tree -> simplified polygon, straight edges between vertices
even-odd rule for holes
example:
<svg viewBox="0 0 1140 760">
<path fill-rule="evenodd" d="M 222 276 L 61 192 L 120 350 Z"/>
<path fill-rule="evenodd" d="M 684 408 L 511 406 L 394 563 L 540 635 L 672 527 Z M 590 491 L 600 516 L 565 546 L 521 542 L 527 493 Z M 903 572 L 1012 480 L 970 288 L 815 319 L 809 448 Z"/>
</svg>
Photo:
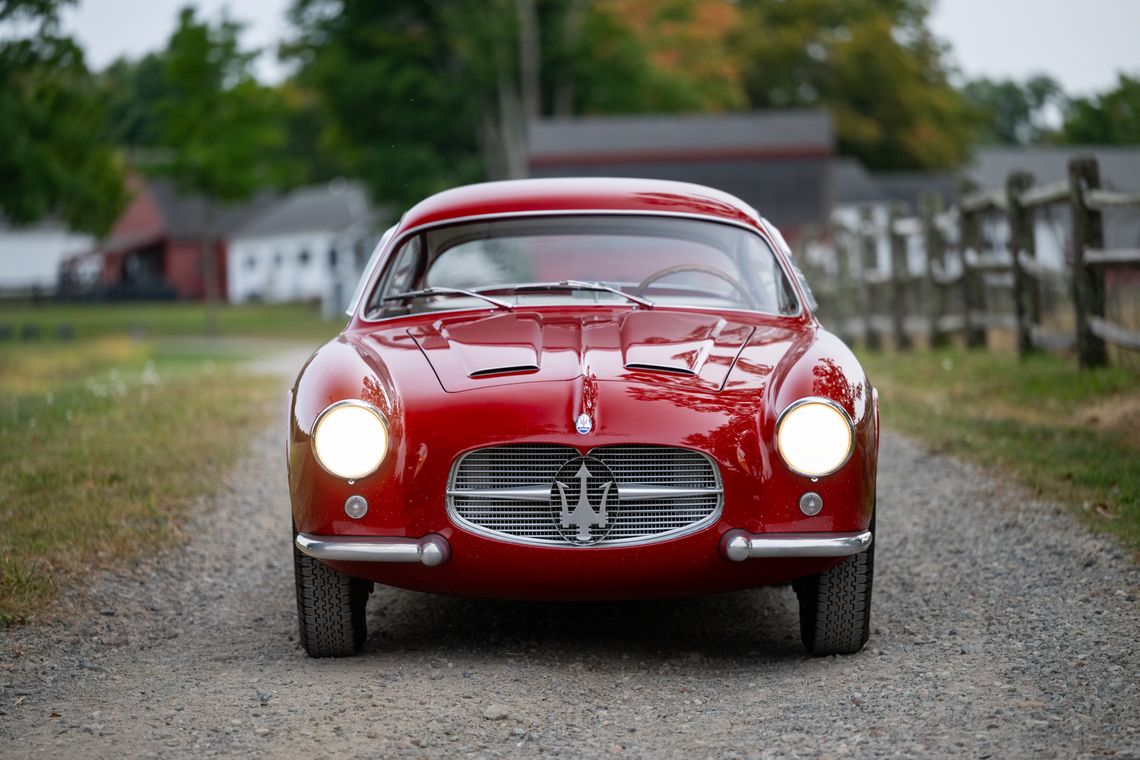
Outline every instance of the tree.
<svg viewBox="0 0 1140 760">
<path fill-rule="evenodd" d="M 1058 115 L 1065 109 L 1067 102 L 1060 85 L 1048 75 L 1037 75 L 1022 83 L 1012 80 L 995 80 L 984 78 L 968 82 L 962 89 L 965 99 L 975 111 L 979 130 L 979 139 L 983 142 L 1017 145 L 1031 145 L 1048 141 L 1054 137 L 1056 130 L 1049 122 L 1051 115 Z"/>
<path fill-rule="evenodd" d="M 735 42 L 743 61 L 745 88 L 753 108 L 825 106 L 834 116 L 840 152 L 858 157 L 870 168 L 887 170 L 948 168 L 962 164 L 974 137 L 973 121 L 961 95 L 950 85 L 944 46 L 932 36 L 927 26 L 929 0 L 739 0 L 742 23 Z"/>
<path fill-rule="evenodd" d="M 1119 73 L 1116 87 L 1106 92 L 1086 98 L 1077 98 L 1072 100 L 1067 110 L 1062 132 L 1063 139 L 1071 143 L 1096 144 L 1140 144 L 1140 78 Z"/>
<path fill-rule="evenodd" d="M 325 141 L 340 148 L 346 166 L 355 167 L 379 199 L 408 203 L 453 184 L 525 175 L 527 122 L 542 115 L 693 110 L 728 107 L 743 100 L 714 58 L 677 52 L 701 36 L 700 24 L 708 18 L 699 10 L 720 5 L 719 0 L 673 0 L 656 6 L 643 0 L 390 0 L 382 4 L 361 0 L 295 0 L 290 16 L 299 33 L 286 52 L 300 63 L 299 85 L 315 90 L 331 118 Z"/>
<path fill-rule="evenodd" d="M 119 145 L 135 152 L 158 147 L 162 138 L 156 105 L 166 97 L 164 77 L 164 61 L 161 53 L 150 53 L 135 61 L 119 58 L 98 74 L 97 79 L 102 96 L 107 106 L 110 136 Z"/>
<path fill-rule="evenodd" d="M 0 24 L 9 24 L 18 33 L 0 39 L 0 160 L 0 211 L 12 222 L 26 225 L 55 214 L 72 228 L 101 234 L 107 231 L 125 203 L 124 169 L 105 133 L 105 113 L 77 44 L 59 32 L 59 10 L 73 0 L 3 0 L 0 4 Z"/>
<path fill-rule="evenodd" d="M 255 52 L 242 50 L 239 43 L 241 25 L 225 17 L 216 24 L 198 20 L 192 7 L 182 9 L 177 27 L 162 58 L 162 96 L 155 106 L 160 151 L 154 152 L 144 168 L 148 173 L 169 178 L 184 193 L 201 195 L 206 205 L 206 218 L 202 238 L 203 278 L 208 306 L 208 331 L 215 334 L 218 328 L 216 308 L 220 293 L 217 266 L 215 222 L 219 204 L 247 199 L 259 190 L 274 185 L 284 177 L 278 150 L 284 143 L 281 102 L 276 92 L 258 83 L 250 71 Z"/>
</svg>

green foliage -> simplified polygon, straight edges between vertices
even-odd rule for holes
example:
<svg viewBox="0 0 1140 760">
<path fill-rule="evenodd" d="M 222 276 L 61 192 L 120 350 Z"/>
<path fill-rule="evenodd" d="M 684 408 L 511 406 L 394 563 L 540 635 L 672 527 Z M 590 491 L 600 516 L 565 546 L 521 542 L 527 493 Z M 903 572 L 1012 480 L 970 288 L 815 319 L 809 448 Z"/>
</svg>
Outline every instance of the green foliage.
<svg viewBox="0 0 1140 760">
<path fill-rule="evenodd" d="M 98 81 L 102 95 L 107 105 L 111 136 L 119 145 L 133 150 L 153 148 L 160 144 L 161 135 L 156 106 L 166 95 L 163 73 L 163 60 L 160 53 L 150 53 L 135 61 L 119 58 L 98 75 Z"/>
<path fill-rule="evenodd" d="M 300 84 L 317 91 L 331 120 L 326 139 L 369 184 L 375 196 L 408 203 L 452 184 L 473 180 L 481 175 L 474 124 L 476 103 L 461 74 L 457 56 L 447 45 L 442 18 L 432 3 L 406 0 L 381 4 L 360 0 L 298 0 L 290 11 L 300 34 L 288 52 L 301 63 Z"/>
<path fill-rule="evenodd" d="M 105 111 L 76 43 L 59 33 L 58 12 L 68 0 L 5 0 L 0 6 L 0 22 L 12 22 L 14 30 L 26 32 L 0 39 L 0 171 L 0 211 L 12 222 L 25 225 L 55 214 L 75 229 L 101 233 L 108 230 L 125 202 L 122 166 L 104 134 Z"/>
<path fill-rule="evenodd" d="M 321 141 L 336 148 L 345 164 L 366 180 L 377 198 L 407 204 L 446 187 L 485 178 L 513 177 L 519 169 L 527 119 L 537 115 L 697 110 L 736 104 L 733 85 L 712 74 L 696 75 L 682 66 L 664 67 L 655 62 L 650 44 L 665 45 L 673 24 L 692 21 L 693 2 L 673 0 L 651 17 L 652 30 L 636 29 L 621 2 L 593 3 L 579 0 L 393 0 L 382 5 L 364 0 L 295 0 L 290 14 L 299 34 L 287 51 L 299 63 L 298 86 L 316 91 L 330 120 Z"/>
<path fill-rule="evenodd" d="M 279 183 L 285 174 L 280 155 L 273 153 L 286 142 L 282 124 L 283 104 L 277 92 L 258 83 L 250 69 L 256 53 L 239 49 L 240 24 L 224 18 L 215 25 L 197 19 L 193 8 L 182 9 L 177 27 L 162 58 L 161 97 L 154 106 L 157 140 L 163 149 L 152 155 L 146 170 L 172 179 L 183 191 L 200 194 L 217 201 L 244 200 L 258 190 Z"/>
<path fill-rule="evenodd" d="M 1054 108 L 1060 111 L 1066 107 L 1066 99 L 1060 85 L 1048 75 L 1037 75 L 1022 83 L 1010 79 L 998 80 L 983 78 L 968 82 L 962 90 L 965 99 L 976 111 L 979 129 L 979 138 L 982 142 L 1012 145 L 1030 145 L 1050 141 L 1056 134 L 1047 122 L 1048 111 Z"/>
<path fill-rule="evenodd" d="M 971 114 L 961 95 L 949 84 L 943 46 L 930 34 L 926 24 L 929 11 L 927 0 L 797 0 L 740 0 L 743 22 L 737 42 L 745 63 L 745 85 L 753 107 L 825 106 L 833 113 L 841 152 L 859 157 L 869 168 L 886 170 L 950 168 L 965 160 L 974 135 Z"/>
<path fill-rule="evenodd" d="M 1062 130 L 1062 136 L 1067 142 L 1087 144 L 1140 144 L 1140 79 L 1120 73 L 1116 87 L 1107 92 L 1087 98 L 1078 98 L 1071 101 Z"/>
</svg>

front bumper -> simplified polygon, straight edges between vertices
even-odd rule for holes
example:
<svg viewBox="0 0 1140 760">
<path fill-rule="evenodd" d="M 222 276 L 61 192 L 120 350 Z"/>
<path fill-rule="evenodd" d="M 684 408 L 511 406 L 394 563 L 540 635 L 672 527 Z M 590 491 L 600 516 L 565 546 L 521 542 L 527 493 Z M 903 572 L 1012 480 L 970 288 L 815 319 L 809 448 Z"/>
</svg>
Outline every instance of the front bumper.
<svg viewBox="0 0 1140 760">
<path fill-rule="evenodd" d="M 738 562 L 753 558 L 845 557 L 860 553 L 868 549 L 873 539 L 871 530 L 842 533 L 795 533 L 751 534 L 741 530 L 731 530 L 723 536 L 720 546 L 721 553 L 727 559 Z"/>
<path fill-rule="evenodd" d="M 442 565 L 450 558 L 450 544 L 441 536 L 433 534 L 419 538 L 374 537 L 362 538 L 355 537 L 317 536 L 300 533 L 295 538 L 296 547 L 303 553 L 318 560 L 344 562 L 415 563 L 430 567 Z"/>
<path fill-rule="evenodd" d="M 303 553 L 320 560 L 343 562 L 415 563 L 430 567 L 442 565 L 451 557 L 450 543 L 443 537 L 435 533 L 421 538 L 313 536 L 301 533 L 295 539 L 297 548 Z M 871 531 L 843 533 L 809 533 L 751 534 L 742 530 L 732 530 L 724 534 L 720 544 L 720 552 L 725 559 L 738 562 L 753 558 L 792 558 L 843 557 L 861 553 L 869 547 L 873 539 Z"/>
</svg>

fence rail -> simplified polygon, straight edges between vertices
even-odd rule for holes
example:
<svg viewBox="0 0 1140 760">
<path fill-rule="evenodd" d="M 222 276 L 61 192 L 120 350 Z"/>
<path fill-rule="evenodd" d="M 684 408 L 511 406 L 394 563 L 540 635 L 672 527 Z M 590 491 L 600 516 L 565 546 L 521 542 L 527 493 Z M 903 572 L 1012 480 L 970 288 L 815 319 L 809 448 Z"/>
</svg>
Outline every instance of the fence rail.
<svg viewBox="0 0 1140 760">
<path fill-rule="evenodd" d="M 856 224 L 837 225 L 831 238 L 838 276 L 823 295 L 844 338 L 860 337 L 868 347 L 878 348 L 889 333 L 896 348 L 905 350 L 912 345 L 912 336 L 926 333 L 932 346 L 944 345 L 952 334 L 962 334 L 968 347 L 985 347 L 987 328 L 1004 328 L 1016 333 L 1018 353 L 1075 348 L 1081 368 L 1106 365 L 1108 345 L 1140 351 L 1140 332 L 1107 320 L 1105 274 L 1107 270 L 1140 269 L 1140 248 L 1106 248 L 1102 211 L 1140 207 L 1140 194 L 1102 189 L 1096 159 L 1078 158 L 1070 161 L 1067 180 L 1035 186 L 1032 175 L 1022 172 L 1011 174 L 1003 190 L 965 188 L 956 206 L 944 211 L 939 197 L 925 197 L 916 216 L 899 204 L 890 205 L 885 231 L 887 255 L 885 268 L 879 264 L 879 230 L 869 209 L 864 209 Z M 1065 205 L 1072 222 L 1072 264 L 1063 272 L 1038 261 L 1035 248 L 1036 215 Z M 1041 317 L 1042 285 L 1064 283 L 1073 295 L 1075 329 L 1070 334 L 1044 328 Z M 1010 236 L 1005 251 L 986 253 L 984 224 L 996 215 L 1002 216 Z M 987 291 L 1010 291 L 1015 313 L 1004 315 L 987 308 Z M 920 240 L 925 264 L 917 274 L 908 265 L 910 241 Z M 852 273 L 849 256 L 860 264 Z M 955 314 L 949 304 L 954 300 L 960 302 Z M 953 263 L 947 252 L 956 251 Z"/>
</svg>

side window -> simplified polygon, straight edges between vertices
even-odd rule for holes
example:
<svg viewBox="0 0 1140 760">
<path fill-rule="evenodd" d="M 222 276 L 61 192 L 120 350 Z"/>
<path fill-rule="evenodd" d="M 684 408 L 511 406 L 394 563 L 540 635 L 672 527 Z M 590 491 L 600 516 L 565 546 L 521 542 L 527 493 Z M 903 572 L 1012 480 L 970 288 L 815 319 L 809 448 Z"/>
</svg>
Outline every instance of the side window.
<svg viewBox="0 0 1140 760">
<path fill-rule="evenodd" d="M 397 252 L 380 285 L 373 293 L 367 309 L 369 313 L 382 311 L 390 305 L 384 302 L 384 297 L 415 289 L 417 280 L 423 268 L 423 235 L 418 235 L 405 242 Z"/>
<path fill-rule="evenodd" d="M 354 266 L 360 270 L 356 286 L 346 311 L 347 316 L 352 316 L 360 302 L 364 297 L 364 293 L 379 263 L 387 243 L 396 230 L 396 226 L 392 225 L 380 238 L 366 264 L 361 268 L 365 246 L 364 239 L 357 240 L 353 247 Z"/>
<path fill-rule="evenodd" d="M 422 247 L 422 236 L 417 235 L 406 243 L 399 252 L 394 262 L 383 291 L 385 295 L 400 293 L 410 290 L 414 286 L 416 275 L 419 269 Z"/>
<path fill-rule="evenodd" d="M 788 244 L 777 228 L 765 219 L 764 225 L 771 235 L 785 256 L 800 287 L 806 297 L 808 307 L 814 311 L 818 308 L 818 303 Z M 789 293 L 785 293 L 790 301 L 794 303 L 794 297 Z"/>
</svg>

